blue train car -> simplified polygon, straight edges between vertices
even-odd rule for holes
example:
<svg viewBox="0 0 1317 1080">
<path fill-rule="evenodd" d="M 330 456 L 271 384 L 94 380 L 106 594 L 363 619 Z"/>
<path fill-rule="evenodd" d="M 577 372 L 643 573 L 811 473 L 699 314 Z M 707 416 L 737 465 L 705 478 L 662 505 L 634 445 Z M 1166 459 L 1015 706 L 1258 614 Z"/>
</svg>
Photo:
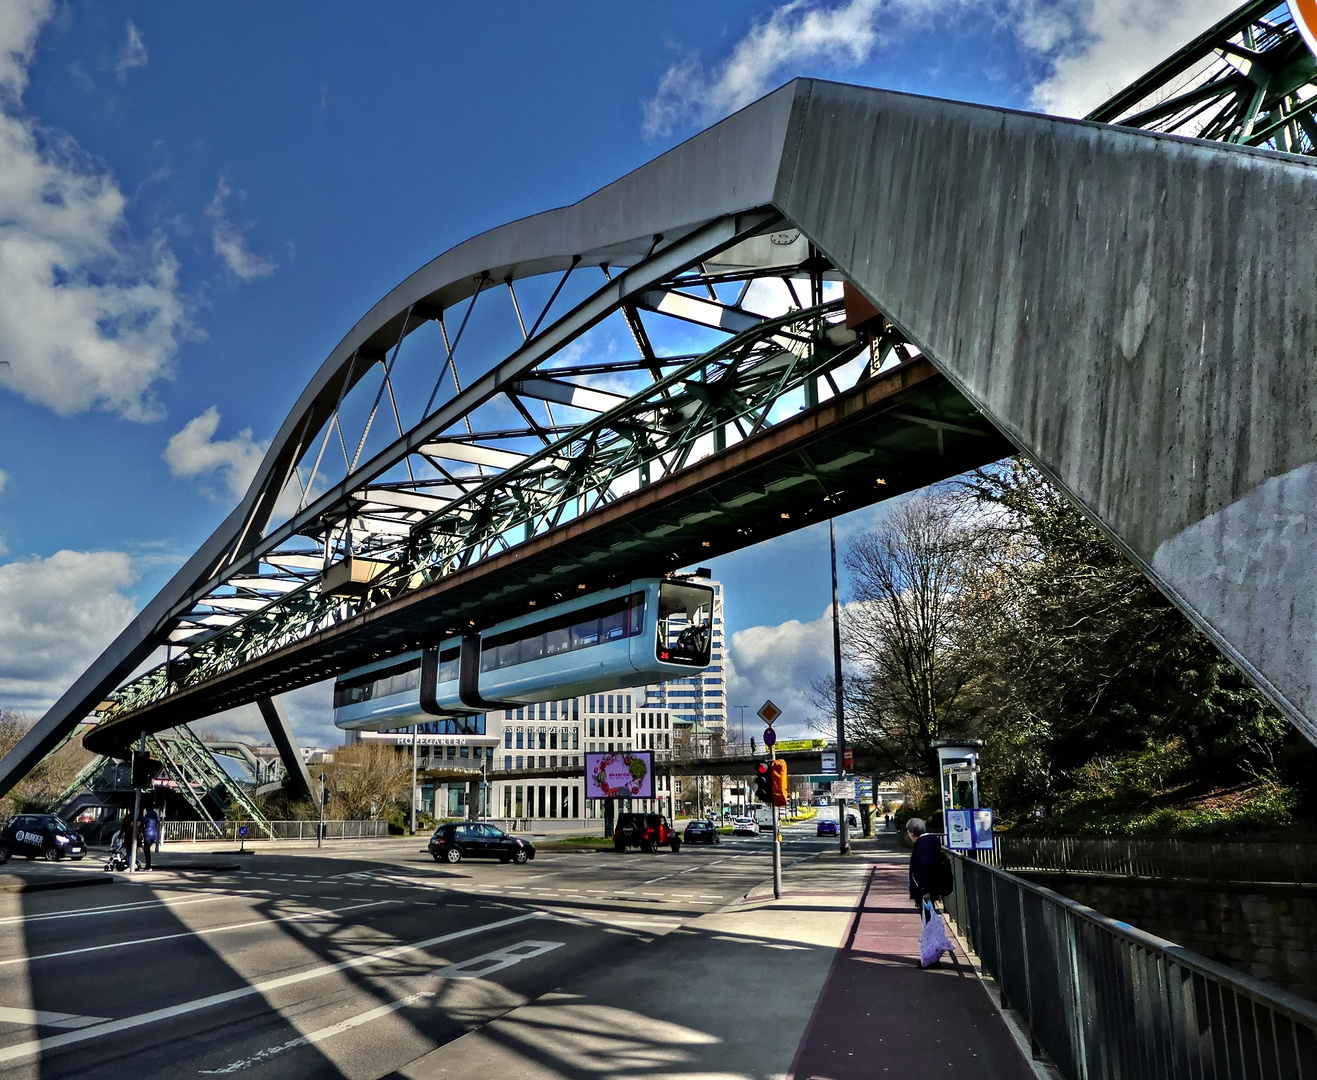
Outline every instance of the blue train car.
<svg viewBox="0 0 1317 1080">
<path fill-rule="evenodd" d="M 444 641 L 434 648 L 406 653 L 367 665 L 339 676 L 334 693 L 335 724 L 348 730 L 386 730 L 425 722 L 436 716 L 455 717 L 661 681 L 707 667 L 711 655 L 713 588 L 689 580 L 645 579 L 569 601 L 538 612 L 500 623 L 479 634 Z"/>
</svg>

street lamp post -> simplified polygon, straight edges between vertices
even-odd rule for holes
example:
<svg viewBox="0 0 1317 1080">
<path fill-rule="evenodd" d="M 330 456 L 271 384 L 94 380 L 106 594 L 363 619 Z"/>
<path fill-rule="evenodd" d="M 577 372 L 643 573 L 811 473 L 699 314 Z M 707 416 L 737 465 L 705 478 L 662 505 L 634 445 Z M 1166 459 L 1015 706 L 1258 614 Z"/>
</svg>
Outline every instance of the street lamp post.
<svg viewBox="0 0 1317 1080">
<path fill-rule="evenodd" d="M 846 746 L 844 720 L 839 598 L 834 521 L 830 517 L 829 528 L 832 593 L 834 677 L 836 732 L 836 758 L 837 776 L 839 780 L 845 780 L 845 760 Z M 839 850 L 841 855 L 849 855 L 851 850 L 845 799 L 840 797 L 837 801 L 839 824 Z"/>
</svg>

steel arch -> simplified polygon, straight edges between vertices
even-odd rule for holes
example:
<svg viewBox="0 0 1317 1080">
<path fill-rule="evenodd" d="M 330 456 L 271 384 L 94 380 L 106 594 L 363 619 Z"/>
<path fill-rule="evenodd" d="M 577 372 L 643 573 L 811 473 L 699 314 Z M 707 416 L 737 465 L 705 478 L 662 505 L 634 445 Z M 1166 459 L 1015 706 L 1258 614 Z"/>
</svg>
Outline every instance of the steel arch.
<svg viewBox="0 0 1317 1080">
<path fill-rule="evenodd" d="M 844 274 L 875 307 L 879 361 L 927 355 L 982 415 L 1047 469 L 1297 722 L 1311 732 L 1311 675 L 1269 652 L 1267 612 L 1251 609 L 1242 623 L 1218 615 L 1218 592 L 1203 596 L 1191 567 L 1163 555 L 1214 512 L 1263 493 L 1283 511 L 1302 514 L 1303 495 L 1265 485 L 1317 462 L 1304 357 L 1317 353 L 1317 325 L 1290 325 L 1284 313 L 1314 307 L 1315 255 L 1269 228 L 1287 215 L 1310 222 L 1317 205 L 1317 175 L 1310 160 L 1111 127 L 802 80 L 779 90 L 579 203 L 493 230 L 445 253 L 392 291 L 340 342 L 291 411 L 242 504 L 0 766 L 0 787 L 10 786 L 170 634 L 191 650 L 316 580 L 347 542 L 368 557 L 379 534 L 398 535 L 400 549 L 459 501 L 471 516 L 489 491 L 487 468 L 516 477 L 557 472 L 561 497 L 579 441 L 553 417 L 555 404 L 602 416 L 709 439 L 746 436 L 734 422 L 773 423 L 771 378 L 757 403 L 729 408 L 720 393 L 767 360 L 775 337 L 795 335 L 794 377 L 775 389 L 809 404 L 843 389 L 831 376 L 859 357 L 825 300 L 823 277 Z M 390 373 L 408 336 L 440 319 L 449 376 L 470 304 L 505 291 L 523 340 L 416 425 L 402 424 Z M 625 370 L 648 381 L 610 398 L 587 365 L 560 379 L 548 361 L 610 315 L 624 320 L 637 353 Z M 746 307 L 743 282 L 784 276 L 807 283 L 814 293 L 774 313 Z M 545 408 L 544 422 L 519 407 L 520 429 L 459 430 L 483 404 L 522 396 Z M 1252 473 L 1231 472 L 1214 430 L 1193 427 L 1194 409 L 1215 409 L 1253 451 Z M 655 354 L 645 319 L 685 318 L 705 335 L 698 350 Z M 1260 366 L 1268 372 L 1254 406 L 1270 425 L 1255 433 L 1210 392 L 1258 385 Z M 375 386 L 365 429 L 351 451 L 336 414 L 353 387 Z M 661 403 L 691 364 L 706 374 L 683 392 L 701 405 L 663 428 Z M 156 671 L 121 696 L 140 705 L 190 678 L 183 666 Z M 335 435 L 343 452 L 343 475 L 321 491 L 297 466 L 321 461 Z M 1246 332 L 1212 319 L 1243 287 L 1261 306 Z M 560 281 L 528 328 L 516 290 L 549 273 Z M 371 425 L 381 409 L 394 417 L 398 438 L 363 460 Z M 590 267 L 603 283 L 569 304 L 562 286 Z M 305 489 L 288 521 L 279 524 L 274 510 L 294 482 Z M 422 483 L 389 471 L 423 458 L 435 469 Z M 1285 324 L 1284 347 L 1258 355 L 1259 334 Z M 553 521 L 551 500 L 522 508 L 537 529 Z M 383 571 L 378 592 L 417 571 L 414 561 Z M 1145 198 L 1167 183 L 1193 195 L 1178 202 Z M 508 456 L 507 440 L 538 442 L 537 456 Z M 486 522 L 484 556 L 511 538 Z M 1270 568 L 1241 591 L 1275 590 Z M 447 485 L 437 504 L 420 501 L 430 481 Z M 621 454 L 640 482 L 644 454 Z M 1284 584 L 1301 605 L 1311 582 Z M 351 524 L 355 504 L 377 530 Z M 123 707 L 112 728 L 131 729 Z"/>
</svg>

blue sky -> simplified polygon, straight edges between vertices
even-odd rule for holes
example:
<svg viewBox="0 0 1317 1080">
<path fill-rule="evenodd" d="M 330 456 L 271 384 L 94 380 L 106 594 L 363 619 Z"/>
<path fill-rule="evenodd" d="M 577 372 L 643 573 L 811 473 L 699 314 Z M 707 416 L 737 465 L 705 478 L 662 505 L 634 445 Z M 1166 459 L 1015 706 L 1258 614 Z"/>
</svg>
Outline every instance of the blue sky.
<svg viewBox="0 0 1317 1080">
<path fill-rule="evenodd" d="M 227 514 L 306 380 L 349 327 L 398 281 L 445 249 L 490 226 L 580 198 L 791 77 L 810 76 L 1078 116 L 1232 8 L 1222 1 L 887 0 L 439 5 L 428 3 L 136 4 L 81 0 L 6 0 L 0 14 L 0 706 L 39 712 L 57 696 Z M 798 724 L 810 675 L 826 669 L 827 533 L 818 527 L 713 562 L 727 589 L 735 671 L 731 699 L 754 705 L 771 695 Z M 293 719 L 304 741 L 334 739 L 322 690 L 298 697 Z M 258 734 L 251 709 L 208 726 Z M 872 510 L 841 523 L 842 538 L 873 524 Z"/>
</svg>

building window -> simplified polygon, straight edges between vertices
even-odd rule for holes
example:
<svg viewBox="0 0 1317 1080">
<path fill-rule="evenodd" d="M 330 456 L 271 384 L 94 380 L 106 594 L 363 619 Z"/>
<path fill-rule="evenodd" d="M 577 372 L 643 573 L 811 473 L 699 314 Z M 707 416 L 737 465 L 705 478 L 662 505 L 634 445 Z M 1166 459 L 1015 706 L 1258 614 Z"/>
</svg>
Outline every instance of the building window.
<svg viewBox="0 0 1317 1080">
<path fill-rule="evenodd" d="M 596 736 L 595 723 L 595 719 L 591 717 L 588 722 L 589 728 L 588 726 L 589 736 L 592 738 Z"/>
<path fill-rule="evenodd" d="M 614 710 L 614 695 L 607 695 L 607 712 L 611 714 Z"/>
<path fill-rule="evenodd" d="M 579 749 L 580 743 L 580 729 L 574 727 L 571 732 L 571 748 L 575 750 Z"/>
<path fill-rule="evenodd" d="M 551 728 L 549 732 L 549 749 L 554 750 L 558 749 L 558 732 L 557 728 Z"/>
<path fill-rule="evenodd" d="M 522 769 L 524 766 L 524 759 L 523 755 L 516 755 L 516 763 L 515 767 L 518 769 Z"/>
<path fill-rule="evenodd" d="M 512 755 L 506 755 L 504 761 L 504 769 L 511 769 L 513 759 Z"/>
<path fill-rule="evenodd" d="M 515 811 L 514 816 L 521 819 L 524 815 L 524 804 L 523 800 L 524 790 L 523 785 L 515 785 Z"/>
<path fill-rule="evenodd" d="M 524 730 L 519 727 L 516 730 L 516 749 L 522 749 L 523 747 Z"/>
<path fill-rule="evenodd" d="M 675 793 L 680 795 L 682 790 L 682 782 L 678 779 L 675 783 Z"/>
<path fill-rule="evenodd" d="M 561 817 L 566 818 L 569 816 L 569 791 L 574 790 L 565 785 L 561 789 Z"/>
<path fill-rule="evenodd" d="M 503 789 L 504 817 L 508 818 L 512 817 L 512 787 L 505 785 Z"/>
<path fill-rule="evenodd" d="M 558 764 L 558 755 L 550 755 L 549 764 L 551 768 L 556 768 Z"/>
<path fill-rule="evenodd" d="M 505 748 L 512 748 L 512 744 L 513 732 L 511 728 L 506 728 L 504 735 L 504 744 Z"/>
<path fill-rule="evenodd" d="M 571 789 L 571 817 L 576 818 L 580 817 L 580 789 L 574 786 Z"/>
<path fill-rule="evenodd" d="M 546 768 L 546 755 L 539 755 L 539 768 Z"/>
<path fill-rule="evenodd" d="M 629 739 L 632 735 L 632 719 L 629 714 L 626 718 L 626 735 Z"/>
<path fill-rule="evenodd" d="M 556 794 L 557 790 L 555 786 L 549 786 L 548 793 L 549 803 L 548 808 L 549 812 L 548 816 L 554 818 L 558 818 Z"/>
</svg>

